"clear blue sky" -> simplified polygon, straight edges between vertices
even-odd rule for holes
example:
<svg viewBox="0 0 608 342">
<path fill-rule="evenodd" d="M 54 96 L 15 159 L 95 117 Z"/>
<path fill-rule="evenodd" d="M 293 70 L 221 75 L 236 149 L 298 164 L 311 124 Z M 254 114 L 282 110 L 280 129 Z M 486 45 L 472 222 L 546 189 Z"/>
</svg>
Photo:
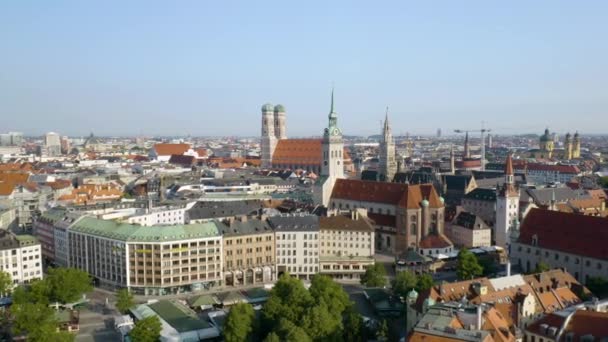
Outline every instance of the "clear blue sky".
<svg viewBox="0 0 608 342">
<path fill-rule="evenodd" d="M 483 119 L 498 133 L 541 132 L 547 126 L 559 132 L 578 130 L 584 133 L 608 133 L 608 1 L 317 1 L 31 1 L 0 1 L 0 118 L 2 131 L 19 130 L 31 135 L 51 131 L 80 136 L 92 131 L 99 135 L 155 134 L 230 135 L 258 135 L 260 131 L 260 106 L 267 101 L 286 105 L 289 136 L 319 135 L 326 124 L 331 84 L 335 83 L 338 118 L 344 134 L 378 134 L 385 106 L 389 105 L 394 133 L 431 134 L 440 126 L 445 133 L 455 128 L 476 128 Z"/>
</svg>

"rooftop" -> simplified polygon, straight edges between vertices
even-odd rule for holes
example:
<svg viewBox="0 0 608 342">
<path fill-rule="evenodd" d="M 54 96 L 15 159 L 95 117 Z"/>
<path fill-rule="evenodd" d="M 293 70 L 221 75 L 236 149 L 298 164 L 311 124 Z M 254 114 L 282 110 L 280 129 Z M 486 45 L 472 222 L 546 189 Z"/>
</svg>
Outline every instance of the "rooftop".
<svg viewBox="0 0 608 342">
<path fill-rule="evenodd" d="M 98 219 L 93 217 L 84 217 L 74 224 L 71 229 L 74 232 L 78 232 L 91 235 L 99 236 L 115 240 L 128 242 L 132 241 L 153 242 L 160 242 L 213 237 L 219 236 L 219 231 L 216 222 L 210 222 L 198 224 L 163 226 L 155 226 L 145 227 L 131 224 L 121 223 L 115 221 Z"/>
<path fill-rule="evenodd" d="M 180 333 L 196 330 L 206 329 L 210 327 L 209 323 L 198 318 L 195 312 L 184 305 L 176 301 L 162 300 L 148 305 L 159 316 Z"/>
</svg>

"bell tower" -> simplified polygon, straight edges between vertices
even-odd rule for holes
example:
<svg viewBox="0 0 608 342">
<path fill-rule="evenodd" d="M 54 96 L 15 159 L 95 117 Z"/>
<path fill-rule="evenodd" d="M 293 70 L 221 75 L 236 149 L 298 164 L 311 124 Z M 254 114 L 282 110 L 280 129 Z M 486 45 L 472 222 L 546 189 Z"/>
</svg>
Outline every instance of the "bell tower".
<svg viewBox="0 0 608 342">
<path fill-rule="evenodd" d="M 395 145 L 391 131 L 388 118 L 388 106 L 386 110 L 384 125 L 383 129 L 383 133 L 380 144 L 380 154 L 379 158 L 380 162 L 380 181 L 392 182 L 392 181 L 397 169 L 395 158 Z"/>
<path fill-rule="evenodd" d="M 342 133 L 337 124 L 337 114 L 334 109 L 334 92 L 332 88 L 330 112 L 328 116 L 328 126 L 324 131 L 322 142 L 323 164 L 321 168 L 321 175 L 324 176 L 335 179 L 344 178 L 343 151 L 344 147 L 342 137 Z"/>
<path fill-rule="evenodd" d="M 272 104 L 268 103 L 263 105 L 261 109 L 262 113 L 262 120 L 261 143 L 261 162 L 263 168 L 272 168 L 272 160 L 275 148 L 277 143 L 277 139 L 275 135 L 275 120 L 274 109 Z"/>
</svg>

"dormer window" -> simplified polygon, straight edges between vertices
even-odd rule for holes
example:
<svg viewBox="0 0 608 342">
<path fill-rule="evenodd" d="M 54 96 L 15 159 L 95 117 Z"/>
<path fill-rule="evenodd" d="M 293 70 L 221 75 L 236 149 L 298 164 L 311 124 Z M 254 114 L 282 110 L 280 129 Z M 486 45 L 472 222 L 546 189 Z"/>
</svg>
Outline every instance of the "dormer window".
<svg viewBox="0 0 608 342">
<path fill-rule="evenodd" d="M 538 237 L 535 233 L 535 235 L 533 235 L 532 240 L 532 244 L 533 246 L 537 246 L 538 244 Z"/>
</svg>

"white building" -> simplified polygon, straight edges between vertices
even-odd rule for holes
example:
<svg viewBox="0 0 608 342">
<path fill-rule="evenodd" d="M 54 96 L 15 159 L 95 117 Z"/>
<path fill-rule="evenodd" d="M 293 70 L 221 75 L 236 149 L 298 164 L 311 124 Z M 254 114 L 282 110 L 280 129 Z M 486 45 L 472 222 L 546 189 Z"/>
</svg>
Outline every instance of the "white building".
<svg viewBox="0 0 608 342">
<path fill-rule="evenodd" d="M 127 223 L 136 224 L 143 226 L 168 225 L 186 224 L 186 211 L 193 207 L 197 202 L 191 202 L 184 206 L 177 208 L 154 208 L 148 213 L 141 215 L 133 216 L 127 219 Z"/>
<path fill-rule="evenodd" d="M 277 276 L 279 276 L 283 273 L 288 273 L 301 279 L 310 279 L 315 274 L 319 272 L 319 218 L 314 215 L 283 215 L 268 218 L 268 222 L 275 231 Z"/>
<path fill-rule="evenodd" d="M 504 248 L 508 247 L 510 231 L 515 228 L 515 223 L 518 219 L 519 209 L 519 190 L 515 189 L 512 156 L 509 154 L 506 161 L 505 168 L 505 183 L 503 187 L 497 190 L 498 192 L 496 199 L 496 222 L 494 226 L 494 239 L 496 245 Z"/>
<path fill-rule="evenodd" d="M 41 246 L 37 239 L 30 235 L 15 235 L 6 231 L 0 231 L 0 270 L 9 274 L 15 285 L 26 284 L 37 279 L 42 279 L 43 275 L 42 271 Z"/>
<path fill-rule="evenodd" d="M 45 149 L 47 156 L 57 156 L 61 155 L 61 139 L 59 134 L 54 132 L 50 132 L 45 135 Z"/>
</svg>

